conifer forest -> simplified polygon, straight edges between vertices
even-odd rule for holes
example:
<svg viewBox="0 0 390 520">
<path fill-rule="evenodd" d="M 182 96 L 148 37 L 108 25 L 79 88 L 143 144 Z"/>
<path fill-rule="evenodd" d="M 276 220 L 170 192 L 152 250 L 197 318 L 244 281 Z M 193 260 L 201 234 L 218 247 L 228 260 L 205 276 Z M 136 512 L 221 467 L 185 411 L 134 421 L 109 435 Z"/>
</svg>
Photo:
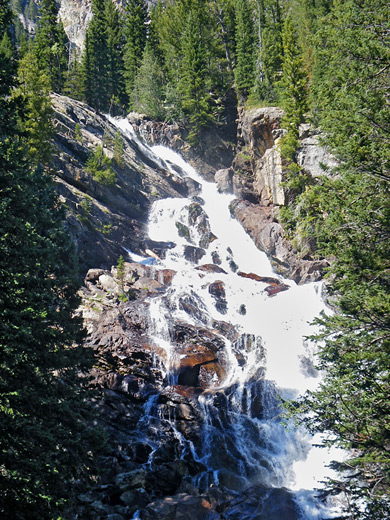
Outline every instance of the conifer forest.
<svg viewBox="0 0 390 520">
<path fill-rule="evenodd" d="M 317 316 L 310 340 L 317 346 L 315 366 L 323 375 L 318 387 L 285 404 L 284 419 L 304 426 L 312 435 L 321 434 L 327 445 L 344 449 L 345 457 L 331 463 L 338 476 L 328 481 L 322 490 L 323 496 L 344 496 L 337 516 L 235 516 L 222 508 L 206 517 L 193 512 L 192 519 L 307 519 L 384 520 L 390 518 L 390 6 L 386 0 L 157 0 L 93 0 L 82 47 L 70 42 L 60 17 L 61 2 L 53 0 L 0 0 L 0 517 L 6 520 L 151 519 L 139 504 L 132 510 L 111 515 L 79 509 L 80 498 L 99 485 L 104 486 L 104 461 L 111 458 L 110 435 L 96 417 L 99 390 L 91 375 L 99 364 L 97 350 L 89 340 L 80 309 L 85 270 L 67 224 L 67 203 L 58 190 L 54 137 L 58 129 L 54 123 L 53 92 L 108 118 L 123 118 L 131 112 L 157 124 L 183 129 L 184 148 L 194 155 L 205 149 L 209 133 L 223 134 L 225 128 L 256 108 L 278 107 L 282 110 L 279 145 L 285 200 L 273 214 L 300 259 L 327 260 L 323 279 L 325 298 L 330 311 Z M 95 180 L 95 196 L 106 204 L 105 190 L 114 189 L 119 173 L 125 171 L 123 142 L 119 132 L 113 137 L 107 137 L 85 157 L 85 174 Z M 321 176 L 309 176 L 300 159 L 302 128 L 313 128 L 334 159 Z M 128 271 L 122 254 L 115 268 L 119 289 L 118 306 L 134 300 L 132 290 L 124 290 Z M 87 193 L 78 226 L 87 226 L 91 201 Z M 74 139 L 75 149 L 85 144 L 77 122 Z M 110 236 L 112 223 L 102 219 L 101 235 Z M 111 138 L 113 157 L 106 155 L 105 148 Z M 134 204 L 134 216 L 149 208 Z M 176 223 L 182 238 L 189 231 Z M 143 165 L 136 174 L 142 186 Z M 159 518 L 187 519 L 179 514 Z M 238 141 L 230 145 L 237 153 Z"/>
</svg>

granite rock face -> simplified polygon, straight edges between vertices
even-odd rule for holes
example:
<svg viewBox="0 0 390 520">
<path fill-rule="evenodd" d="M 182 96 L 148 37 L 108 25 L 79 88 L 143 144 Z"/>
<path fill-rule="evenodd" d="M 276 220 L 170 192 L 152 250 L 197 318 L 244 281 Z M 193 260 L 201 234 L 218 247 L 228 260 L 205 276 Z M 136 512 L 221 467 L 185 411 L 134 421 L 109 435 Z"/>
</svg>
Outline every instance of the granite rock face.
<svg viewBox="0 0 390 520">
<path fill-rule="evenodd" d="M 60 197 L 67 210 L 67 223 L 77 248 L 82 270 L 84 274 L 89 268 L 110 268 L 127 249 L 136 253 L 145 254 L 145 249 L 154 250 L 159 256 L 169 244 L 153 243 L 147 239 L 146 224 L 149 209 L 154 200 L 161 198 L 187 196 L 189 192 L 194 193 L 197 189 L 171 172 L 160 163 L 154 161 L 136 141 L 123 134 L 118 135 L 118 128 L 104 115 L 98 113 L 83 103 L 66 97 L 53 94 L 55 136 L 54 141 L 55 149 L 52 165 L 55 169 L 57 186 Z M 87 160 L 100 144 L 104 153 L 110 159 L 115 176 L 114 182 L 107 184 L 96 179 L 88 171 L 86 167 Z M 115 142 L 119 139 L 121 150 L 120 162 L 115 160 Z"/>
<path fill-rule="evenodd" d="M 322 279 L 324 268 L 329 264 L 324 260 L 313 259 L 312 255 L 315 251 L 315 243 L 302 239 L 298 239 L 299 252 L 287 237 L 283 228 L 278 220 L 279 208 L 287 203 L 287 198 L 283 184 L 284 178 L 283 161 L 280 154 L 279 143 L 284 133 L 280 126 L 284 111 L 274 106 L 247 111 L 242 110 L 239 115 L 237 152 L 231 168 L 222 169 L 216 172 L 215 179 L 220 192 L 233 194 L 238 198 L 231 206 L 232 215 L 240 222 L 254 241 L 257 247 L 270 257 L 276 272 L 295 280 L 298 284 Z M 300 148 L 298 152 L 298 162 L 314 179 L 322 175 L 326 175 L 326 169 L 334 167 L 336 163 L 329 151 L 321 145 L 319 134 L 308 125 L 300 125 Z M 275 289 L 269 290 L 273 294 Z"/>
</svg>

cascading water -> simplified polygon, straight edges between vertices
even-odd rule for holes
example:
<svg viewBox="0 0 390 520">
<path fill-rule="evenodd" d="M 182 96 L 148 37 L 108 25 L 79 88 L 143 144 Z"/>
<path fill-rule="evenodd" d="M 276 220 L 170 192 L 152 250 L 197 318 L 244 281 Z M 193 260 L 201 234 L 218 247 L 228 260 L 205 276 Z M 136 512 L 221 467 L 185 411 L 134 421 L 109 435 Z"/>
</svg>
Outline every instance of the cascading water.
<svg viewBox="0 0 390 520">
<path fill-rule="evenodd" d="M 326 467 L 332 456 L 323 449 L 312 447 L 314 441 L 301 429 L 281 425 L 281 398 L 294 398 L 299 394 L 318 385 L 319 376 L 313 367 L 314 346 L 303 338 L 314 332 L 309 323 L 325 309 L 321 296 L 321 283 L 314 283 L 301 286 L 276 276 L 265 254 L 260 252 L 238 222 L 231 218 L 229 208 L 232 196 L 219 194 L 215 185 L 204 181 L 182 158 L 167 148 L 157 146 L 146 152 L 155 156 L 155 162 L 169 168 L 174 164 L 174 173 L 181 171 L 201 185 L 201 193 L 192 199 L 167 199 L 154 202 L 149 221 L 149 235 L 152 240 L 174 242 L 177 246 L 167 251 L 159 266 L 176 272 L 171 285 L 162 297 L 152 299 L 150 303 L 150 335 L 163 354 L 167 386 L 189 384 L 198 388 L 198 403 L 201 416 L 201 431 L 196 441 L 185 437 L 175 426 L 175 417 L 169 417 L 173 429 L 183 448 L 182 456 L 189 452 L 203 469 L 194 476 L 192 483 L 201 491 L 214 484 L 239 493 L 253 485 L 264 490 L 251 514 L 244 518 L 265 518 L 266 511 L 277 511 L 265 503 L 279 499 L 276 490 L 287 488 L 294 491 L 294 499 L 299 513 L 294 518 L 317 520 L 334 516 L 335 512 L 316 500 L 314 490 L 331 471 Z M 209 359 L 187 370 L 185 359 L 187 354 L 174 348 L 169 325 L 174 322 L 186 324 L 196 330 L 210 329 L 218 340 L 217 356 L 220 367 L 210 374 L 215 359 Z M 136 139 L 127 119 L 116 123 L 131 139 Z M 145 412 L 151 417 L 156 411 L 154 395 L 146 405 Z M 227 325 L 236 331 L 231 338 L 219 331 Z M 208 370 L 208 385 L 202 384 L 201 377 Z M 276 512 L 267 517 L 277 520 L 285 518 Z"/>
</svg>

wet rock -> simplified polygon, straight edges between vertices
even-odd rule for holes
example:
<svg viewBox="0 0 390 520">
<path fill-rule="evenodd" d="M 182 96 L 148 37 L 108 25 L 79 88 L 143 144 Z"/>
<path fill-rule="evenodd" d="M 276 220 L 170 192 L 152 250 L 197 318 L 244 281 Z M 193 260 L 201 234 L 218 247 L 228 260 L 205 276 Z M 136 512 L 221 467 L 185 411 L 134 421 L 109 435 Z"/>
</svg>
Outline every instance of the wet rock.
<svg viewBox="0 0 390 520">
<path fill-rule="evenodd" d="M 245 304 L 241 304 L 238 311 L 240 315 L 246 315 L 246 308 Z"/>
<path fill-rule="evenodd" d="M 245 273 L 240 271 L 236 273 L 238 274 L 237 275 L 242 277 L 251 279 L 259 282 L 266 283 L 272 285 L 276 285 L 280 284 L 280 280 L 276 278 L 268 277 L 263 277 L 253 273 Z"/>
<path fill-rule="evenodd" d="M 130 490 L 126 491 L 120 495 L 120 500 L 127 506 L 137 506 L 137 509 L 144 507 L 150 502 L 150 496 L 145 490 L 141 488 L 141 489 Z"/>
<path fill-rule="evenodd" d="M 271 261 L 276 272 L 288 277 L 301 284 L 308 282 L 320 280 L 323 276 L 324 270 L 328 265 L 327 260 L 314 260 L 301 258 L 290 242 L 286 238 L 285 233 L 281 225 L 274 220 L 273 211 L 271 207 L 264 207 L 244 201 L 236 201 L 231 204 L 231 209 L 235 217 L 240 221 L 244 228 L 252 238 L 259 249 L 269 255 Z"/>
<path fill-rule="evenodd" d="M 192 262 L 197 264 L 202 257 L 205 256 L 206 252 L 203 248 L 201 248 L 193 246 L 185 246 L 184 251 L 184 255 L 185 259 Z"/>
<path fill-rule="evenodd" d="M 208 316 L 201 299 L 192 291 L 191 294 L 183 296 L 179 300 L 179 305 L 178 303 L 179 308 L 183 310 L 192 317 L 196 319 L 205 324 L 208 322 Z"/>
<path fill-rule="evenodd" d="M 146 520 L 210 520 L 211 506 L 207 496 L 192 496 L 183 493 L 154 502 L 148 505 L 142 517 Z M 218 520 L 219 515 L 211 517 L 215 520 Z"/>
<path fill-rule="evenodd" d="M 267 292 L 268 296 L 273 296 L 281 292 L 288 290 L 291 287 L 283 283 L 282 285 L 281 283 L 277 285 L 272 285 L 268 286 L 265 288 L 265 292 Z"/>
<path fill-rule="evenodd" d="M 219 265 L 222 263 L 221 259 L 218 253 L 217 252 L 213 252 L 212 255 L 212 259 L 214 264 Z"/>
<path fill-rule="evenodd" d="M 184 224 L 180 222 L 175 222 L 175 225 L 178 231 L 178 235 L 183 238 L 185 238 L 188 242 L 192 242 L 191 236 L 190 232 L 189 227 Z"/>
<path fill-rule="evenodd" d="M 223 281 L 217 280 L 209 285 L 209 293 L 217 299 L 219 300 L 224 299 L 226 298 L 225 285 Z"/>
<path fill-rule="evenodd" d="M 213 264 L 204 264 L 200 266 L 198 266 L 195 268 L 196 270 L 207 272 L 220 273 L 227 274 L 226 271 L 217 265 Z"/>
<path fill-rule="evenodd" d="M 161 269 L 163 270 L 158 270 L 156 274 L 157 281 L 161 284 L 165 286 L 169 286 L 171 284 L 172 280 L 176 273 L 174 270 L 170 269 Z"/>
<path fill-rule="evenodd" d="M 208 289 L 210 294 L 214 297 L 216 301 L 215 305 L 218 311 L 222 313 L 222 314 L 226 314 L 227 310 L 226 292 L 224 287 L 225 285 L 223 281 L 217 280 L 209 285 Z"/>
<path fill-rule="evenodd" d="M 146 481 L 146 471 L 143 469 L 138 469 L 130 472 L 118 474 L 115 479 L 115 484 L 119 489 L 124 491 L 131 490 L 139 488 L 144 488 Z"/>
<path fill-rule="evenodd" d="M 233 178 L 234 172 L 232 168 L 226 169 L 218 170 L 215 175 L 215 181 L 217 185 L 219 193 L 233 193 Z"/>
</svg>

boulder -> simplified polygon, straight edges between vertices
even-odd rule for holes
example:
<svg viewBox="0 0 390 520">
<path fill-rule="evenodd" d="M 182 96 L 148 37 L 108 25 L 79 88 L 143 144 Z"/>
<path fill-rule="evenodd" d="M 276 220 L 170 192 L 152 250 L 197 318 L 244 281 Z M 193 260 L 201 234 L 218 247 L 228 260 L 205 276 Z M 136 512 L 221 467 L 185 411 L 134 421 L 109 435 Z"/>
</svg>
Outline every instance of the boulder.
<svg viewBox="0 0 390 520">
<path fill-rule="evenodd" d="M 226 271 L 217 265 L 213 264 L 203 264 L 203 265 L 195 267 L 196 270 L 207 272 L 220 273 L 227 274 Z"/>
<path fill-rule="evenodd" d="M 238 221 L 240 221 L 244 228 L 254 241 L 257 247 L 269 256 L 275 270 L 284 276 L 292 279 L 298 283 L 303 283 L 317 281 L 323 277 L 324 270 L 328 265 L 327 260 L 317 260 L 306 258 L 302 258 L 287 239 L 284 231 L 281 225 L 274 220 L 273 211 L 271 207 L 265 207 L 245 201 L 235 200 L 231 205 L 231 210 Z"/>
<path fill-rule="evenodd" d="M 194 246 L 189 246 L 189 245 L 184 247 L 184 255 L 185 259 L 194 263 L 197 264 L 202 257 L 205 256 L 206 252 L 203 248 L 196 247 Z"/>
<path fill-rule="evenodd" d="M 217 185 L 219 193 L 233 193 L 233 179 L 234 171 L 232 168 L 226 169 L 218 170 L 215 175 L 215 181 Z"/>
</svg>

